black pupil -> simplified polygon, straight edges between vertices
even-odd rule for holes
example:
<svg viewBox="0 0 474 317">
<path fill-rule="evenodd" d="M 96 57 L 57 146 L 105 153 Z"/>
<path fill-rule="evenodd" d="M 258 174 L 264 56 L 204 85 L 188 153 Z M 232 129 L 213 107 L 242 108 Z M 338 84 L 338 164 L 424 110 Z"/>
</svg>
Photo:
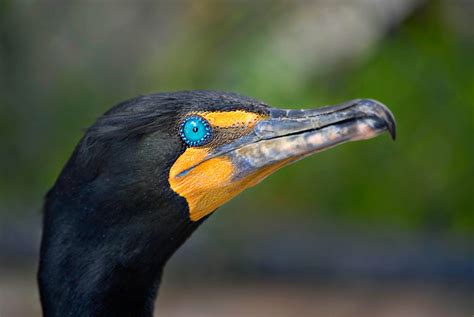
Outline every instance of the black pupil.
<svg viewBox="0 0 474 317">
<path fill-rule="evenodd" d="M 198 127 L 193 127 L 192 130 L 194 133 L 198 132 Z"/>
</svg>

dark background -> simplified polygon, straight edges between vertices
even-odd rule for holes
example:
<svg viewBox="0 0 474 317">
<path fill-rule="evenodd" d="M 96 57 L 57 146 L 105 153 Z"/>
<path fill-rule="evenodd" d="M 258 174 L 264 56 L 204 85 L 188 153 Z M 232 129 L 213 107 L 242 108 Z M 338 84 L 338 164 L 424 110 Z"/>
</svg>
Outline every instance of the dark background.
<svg viewBox="0 0 474 317">
<path fill-rule="evenodd" d="M 284 169 L 219 209 L 173 258 L 168 267 L 158 303 L 162 316 L 357 316 L 471 316 L 474 312 L 474 141 L 474 2 L 466 0 L 424 1 L 419 0 L 303 1 L 88 1 L 0 1 L 0 316 L 38 316 L 39 306 L 34 276 L 40 232 L 42 195 L 50 188 L 86 127 L 115 103 L 142 94 L 164 91 L 206 89 L 238 92 L 284 108 L 310 108 L 361 97 L 376 98 L 389 106 L 398 120 L 398 140 L 393 144 L 387 135 L 365 142 L 351 143 L 316 155 Z"/>
</svg>

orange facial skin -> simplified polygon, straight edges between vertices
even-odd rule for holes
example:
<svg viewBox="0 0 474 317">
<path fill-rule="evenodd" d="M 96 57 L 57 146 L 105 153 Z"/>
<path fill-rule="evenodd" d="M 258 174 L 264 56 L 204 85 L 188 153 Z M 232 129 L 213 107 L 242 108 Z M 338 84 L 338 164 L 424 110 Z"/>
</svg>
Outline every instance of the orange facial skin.
<svg viewBox="0 0 474 317">
<path fill-rule="evenodd" d="M 225 157 L 219 157 L 208 160 L 198 165 L 183 176 L 177 176 L 182 170 L 193 165 L 206 156 L 206 149 L 189 148 L 178 159 L 171 169 L 169 181 L 172 189 L 187 200 L 191 220 L 196 221 L 207 215 L 246 189 L 255 185 L 281 167 L 285 166 L 288 162 L 286 160 L 263 168 L 237 181 L 233 181 L 234 169 L 232 162 Z"/>
<path fill-rule="evenodd" d="M 259 121 L 266 118 L 263 114 L 249 112 L 241 110 L 234 110 L 236 111 L 222 112 L 202 112 L 194 113 L 200 116 L 207 120 L 212 127 L 226 128 L 239 126 L 244 127 L 250 129 L 254 127 Z"/>
<path fill-rule="evenodd" d="M 269 167 L 238 180 L 233 180 L 235 168 L 229 158 L 225 156 L 216 157 L 206 160 L 212 146 L 212 141 L 208 146 L 196 147 L 190 147 L 178 158 L 170 169 L 169 178 L 170 187 L 187 201 L 191 220 L 196 221 L 207 215 L 229 200 L 237 195 L 245 189 L 256 184 L 275 170 Z M 266 119 L 266 115 L 240 110 L 224 112 L 205 112 L 193 113 L 189 115 L 199 115 L 208 121 L 212 128 L 221 130 L 232 129 L 233 133 L 239 133 L 234 137 L 239 137 L 249 133 L 256 124 L 262 120 Z M 189 172 L 181 173 L 190 168 Z"/>
</svg>

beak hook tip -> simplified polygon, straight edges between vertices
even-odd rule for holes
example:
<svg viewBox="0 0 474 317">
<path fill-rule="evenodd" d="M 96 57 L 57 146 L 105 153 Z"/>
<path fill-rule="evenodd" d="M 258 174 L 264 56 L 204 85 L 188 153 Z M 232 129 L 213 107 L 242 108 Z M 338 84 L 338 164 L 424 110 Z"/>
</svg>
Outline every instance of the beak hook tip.
<svg viewBox="0 0 474 317">
<path fill-rule="evenodd" d="M 355 101 L 359 104 L 369 104 L 380 109 L 382 113 L 382 117 L 385 122 L 388 131 L 393 141 L 397 140 L 396 139 L 396 123 L 394 115 L 392 113 L 387 106 L 386 106 L 382 103 L 376 100 L 372 99 L 359 99 Z"/>
</svg>

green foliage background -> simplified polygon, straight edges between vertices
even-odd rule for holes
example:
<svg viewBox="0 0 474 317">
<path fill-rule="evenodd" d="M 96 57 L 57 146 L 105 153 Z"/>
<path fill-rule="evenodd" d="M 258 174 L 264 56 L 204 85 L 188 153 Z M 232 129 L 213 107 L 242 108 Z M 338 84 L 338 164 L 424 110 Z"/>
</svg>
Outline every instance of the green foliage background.
<svg viewBox="0 0 474 317">
<path fill-rule="evenodd" d="M 84 29 L 90 13 L 95 20 L 101 17 L 88 11 L 68 16 L 52 5 L 41 14 L 35 13 L 39 4 L 2 1 L 0 7 L 0 138 L 1 142 L 0 217 L 24 213 L 37 213 L 41 205 L 42 196 L 52 184 L 86 127 L 100 114 L 119 101 L 149 92 L 198 89 L 234 91 L 260 99 L 274 106 L 287 107 L 303 107 L 320 106 L 360 97 L 374 98 L 388 105 L 398 119 L 398 138 L 394 144 L 386 135 L 367 142 L 348 144 L 314 156 L 284 169 L 221 209 L 232 219 L 241 218 L 285 220 L 291 217 L 302 222 L 310 220 L 361 227 L 369 231 L 392 229 L 409 232 L 431 232 L 472 237 L 474 233 L 474 163 L 474 42 L 470 32 L 462 32 L 444 19 L 442 2 L 432 2 L 410 16 L 398 27 L 388 32 L 364 58 L 304 77 L 289 63 L 261 46 L 277 19 L 285 15 L 288 3 L 267 1 L 238 8 L 233 3 L 213 2 L 199 15 L 191 15 L 193 28 L 183 33 L 179 28 L 164 30 L 166 42 L 152 31 L 140 39 L 130 38 L 127 25 L 121 38 L 83 38 L 83 31 L 73 19 L 85 19 Z M 158 54 L 138 55 L 140 41 L 164 42 Z M 70 33 L 69 48 L 48 45 L 60 28 Z M 82 49 L 71 63 L 61 64 L 61 54 L 74 54 L 76 44 Z M 102 41 L 111 41 L 109 50 L 97 45 Z M 122 47 L 129 47 L 129 51 L 115 50 L 114 43 Z"/>
</svg>

